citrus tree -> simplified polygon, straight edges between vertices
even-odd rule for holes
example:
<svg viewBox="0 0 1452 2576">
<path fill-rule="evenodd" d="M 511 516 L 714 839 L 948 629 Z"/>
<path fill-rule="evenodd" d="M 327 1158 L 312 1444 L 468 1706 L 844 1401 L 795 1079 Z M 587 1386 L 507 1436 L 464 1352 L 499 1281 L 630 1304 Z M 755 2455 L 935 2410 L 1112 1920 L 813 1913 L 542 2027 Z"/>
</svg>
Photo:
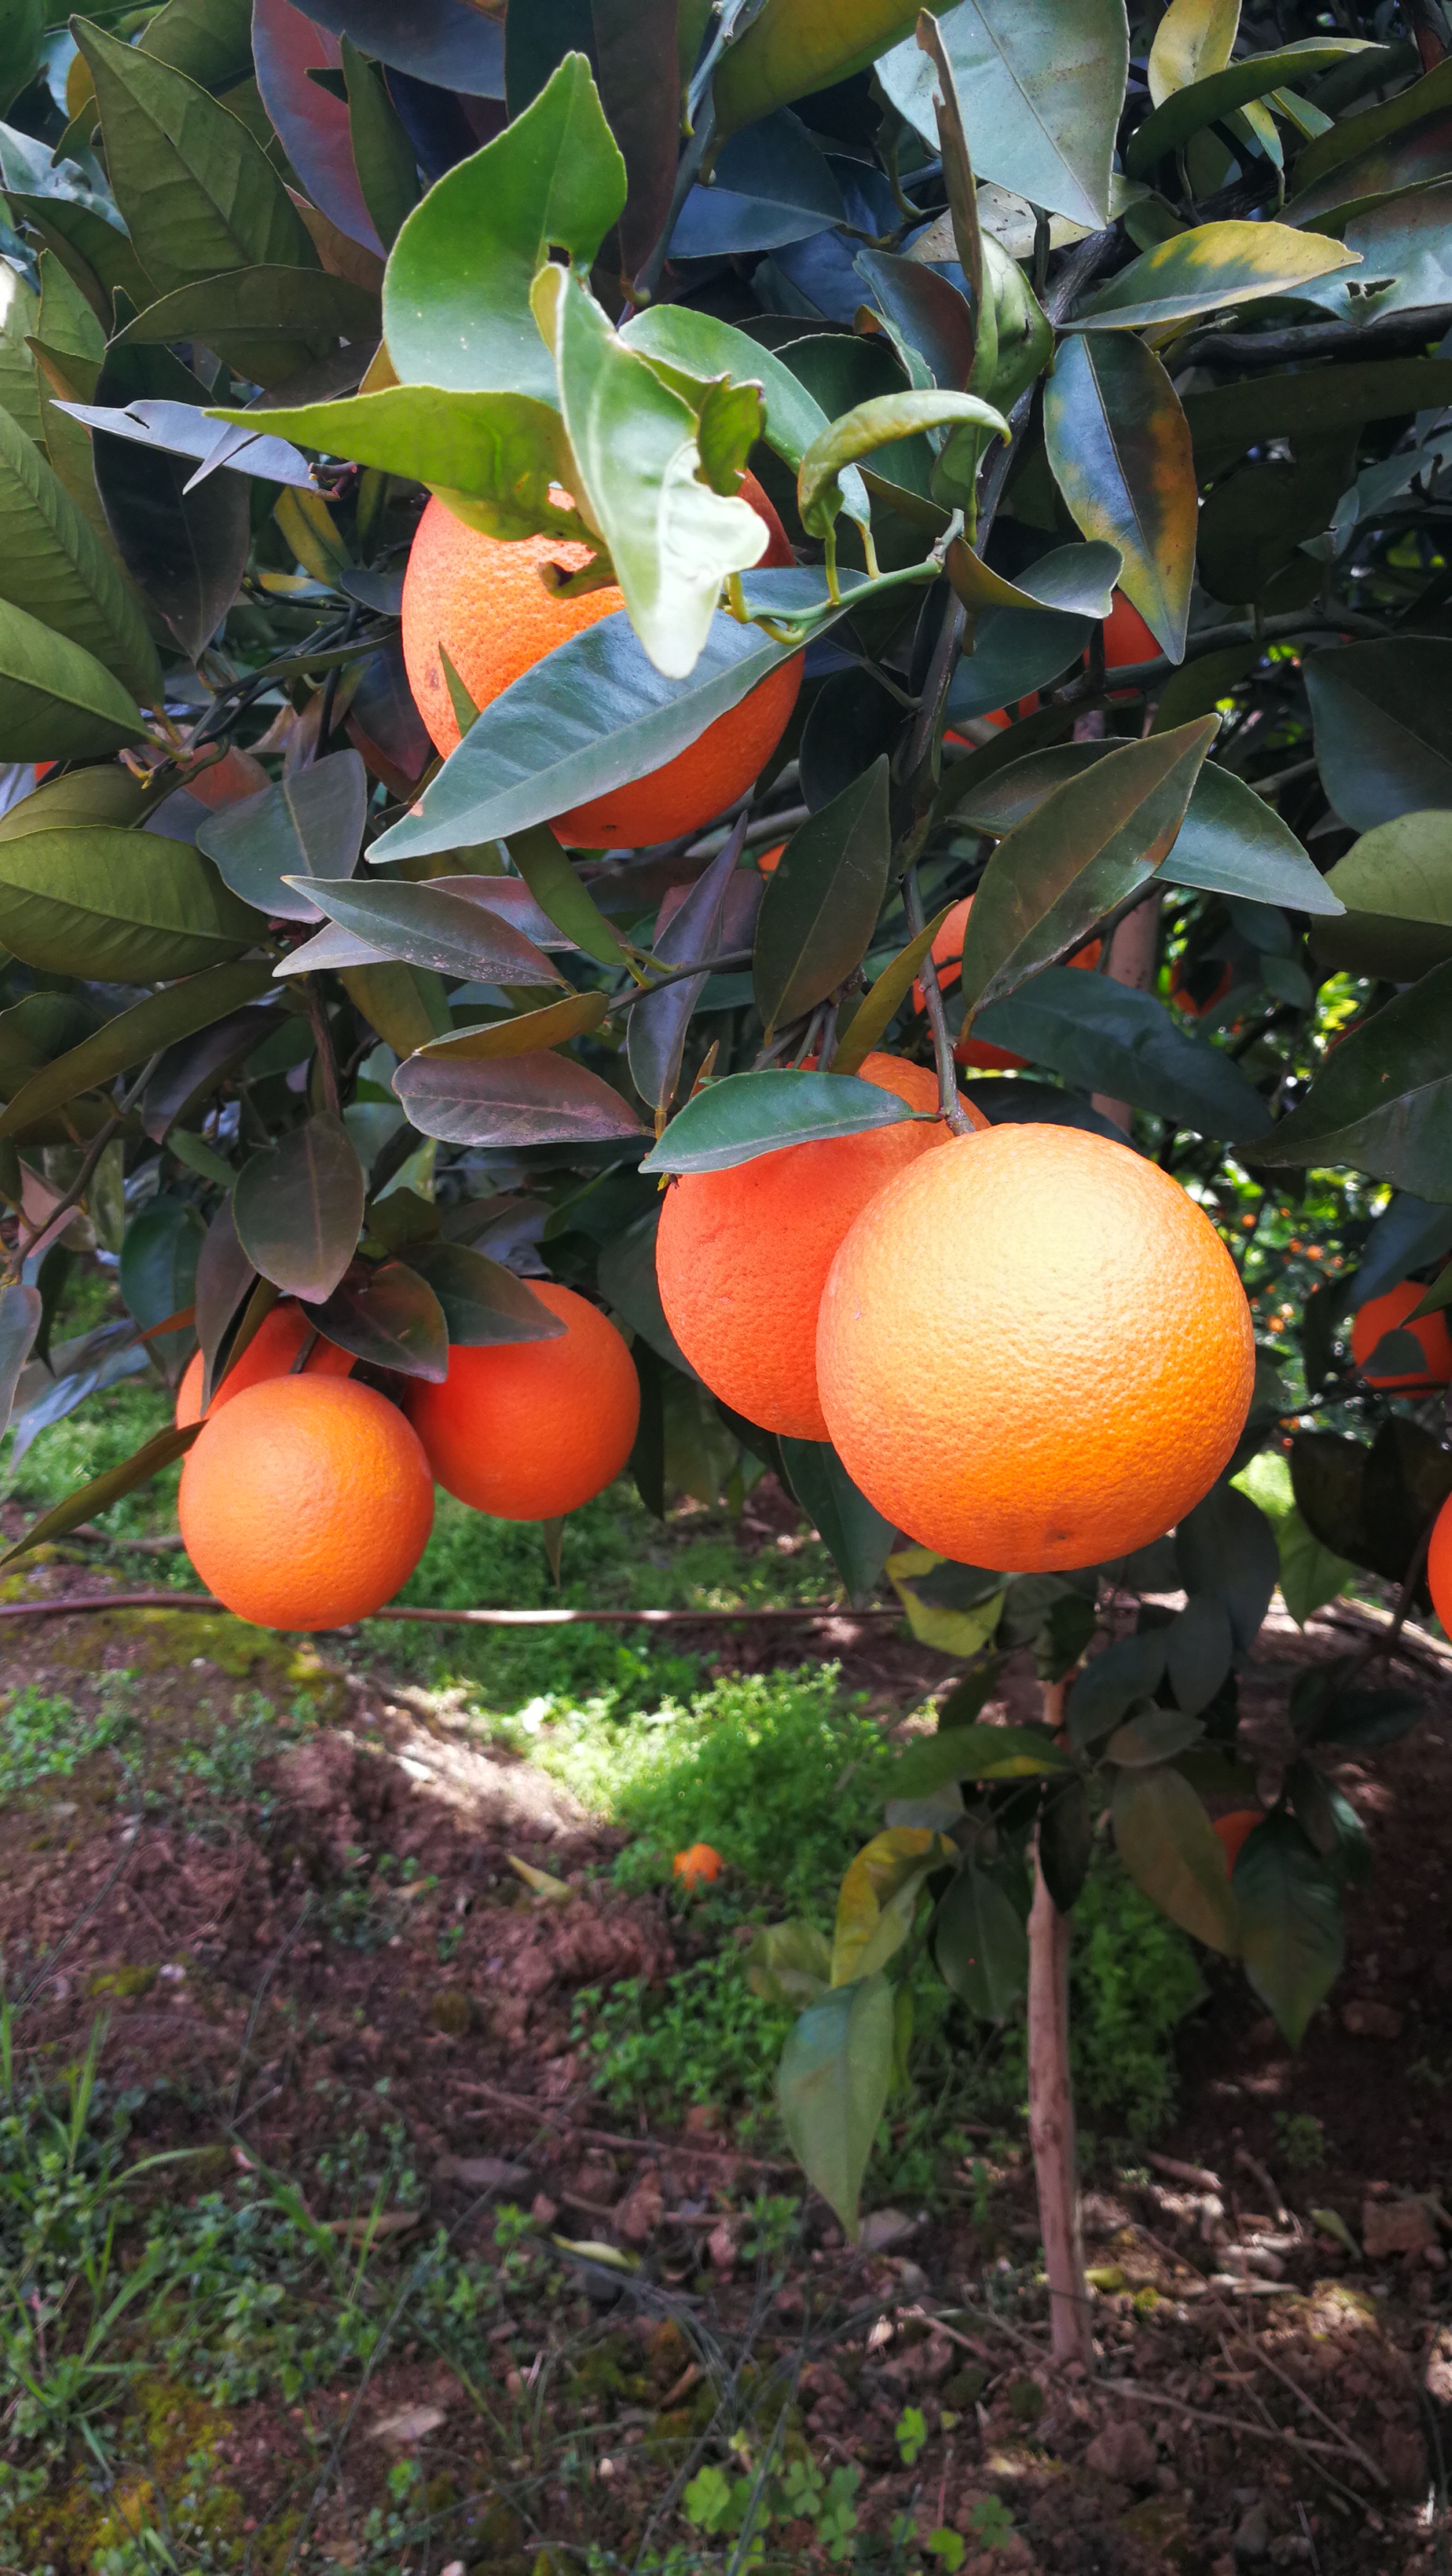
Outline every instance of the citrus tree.
<svg viewBox="0 0 1452 2576">
<path fill-rule="evenodd" d="M 896 0 L 577 0 L 552 9 L 451 0 L 171 0 L 47 25 L 16 9 L 0 42 L 0 759 L 13 765 L 0 831 L 1 1390 L 25 1437 L 138 1365 L 179 1381 L 176 1425 L 27 1533 L 55 1537 L 182 1455 L 181 1523 L 197 1570 L 243 1616 L 316 1628 L 377 1608 L 417 1561 L 437 1480 L 477 1508 L 557 1524 L 629 1462 L 648 1504 L 775 1468 L 822 1532 L 855 1599 L 888 1570 L 918 1631 L 964 1665 L 935 1735 L 908 1750 L 888 1826 L 847 1873 L 835 1939 L 776 1926 L 755 1972 L 804 2006 L 783 2067 L 783 2107 L 803 2164 L 851 2226 L 873 2136 L 909 2045 L 905 1967 L 925 1941 L 970 2009 L 995 2019 L 1029 1995 L 1031 2119 L 1058 2352 L 1086 2351 L 1066 2037 L 1068 1920 L 1103 1818 L 1138 1885 L 1247 1976 L 1293 2040 L 1333 1980 L 1357 1833 L 1314 1748 L 1386 1740 L 1408 1713 L 1349 1656 L 1298 1694 L 1299 1751 L 1270 1810 L 1235 1755 L 1235 1682 L 1276 1583 L 1302 1619 L 1362 1567 L 1422 1606 L 1452 1592 L 1441 1416 L 1452 1292 L 1452 704 L 1441 424 L 1452 407 L 1452 69 L 1435 0 L 1388 12 L 1189 0 L 960 0 L 936 19 Z M 77 1230 L 114 1257 L 130 1324 L 51 1348 Z M 1260 1287 L 1313 1199 L 1326 1278 L 1295 1266 L 1301 1350 L 1284 1371 Z M 1032 1645 L 1045 1681 L 1041 1724 L 981 1725 L 1003 1653 Z"/>
</svg>

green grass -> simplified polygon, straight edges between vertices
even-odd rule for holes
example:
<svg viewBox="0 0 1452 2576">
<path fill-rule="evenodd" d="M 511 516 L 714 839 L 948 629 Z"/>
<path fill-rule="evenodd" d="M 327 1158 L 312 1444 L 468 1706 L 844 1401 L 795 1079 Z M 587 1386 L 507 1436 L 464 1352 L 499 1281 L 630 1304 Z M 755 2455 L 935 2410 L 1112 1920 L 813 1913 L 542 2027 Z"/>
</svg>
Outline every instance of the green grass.
<svg viewBox="0 0 1452 2576">
<path fill-rule="evenodd" d="M 135 1724 L 133 1700 L 135 1673 L 112 1669 L 97 1676 L 101 1706 L 93 1712 L 81 1711 L 68 1696 L 47 1694 L 30 1684 L 0 1699 L 0 1797 L 9 1797 L 44 1780 L 68 1777 L 85 1759 L 118 1743 Z"/>
</svg>

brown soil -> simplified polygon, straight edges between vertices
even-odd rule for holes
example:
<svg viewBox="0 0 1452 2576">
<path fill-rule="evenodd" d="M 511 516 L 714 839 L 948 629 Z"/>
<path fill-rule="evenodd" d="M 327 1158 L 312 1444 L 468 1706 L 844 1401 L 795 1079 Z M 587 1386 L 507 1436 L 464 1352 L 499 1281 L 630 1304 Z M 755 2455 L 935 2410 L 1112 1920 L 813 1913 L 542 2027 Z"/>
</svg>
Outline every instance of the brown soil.
<svg viewBox="0 0 1452 2576">
<path fill-rule="evenodd" d="M 385 2352 L 368 2385 L 209 2412 L 176 2395 L 177 2441 L 208 2450 L 260 2534 L 333 2464 L 304 2565 L 341 2565 L 394 2460 L 415 2455 L 450 2509 L 427 2565 L 530 2575 L 540 2545 L 615 2550 L 620 2567 L 686 2536 L 669 2489 L 740 2434 L 748 2462 L 784 2409 L 823 2467 L 860 2467 L 860 2528 L 883 2537 L 899 2513 L 962 2532 L 974 2575 L 1148 2576 L 1304 2565 L 1315 2576 L 1399 2576 L 1445 2564 L 1445 2445 L 1452 2442 L 1452 2306 L 1443 2240 L 1452 2232 L 1452 1892 L 1442 1860 L 1452 1799 L 1450 1658 L 1399 1667 L 1425 1695 L 1426 1721 L 1398 1747 L 1337 1769 L 1374 1842 L 1373 1882 L 1350 1900 L 1347 1971 L 1294 2061 L 1227 1974 L 1185 2036 L 1182 2120 L 1140 2172 L 1096 2181 L 1085 2200 L 1100 2364 L 1091 2380 L 1047 2367 L 1030 2174 L 1021 2143 L 947 2179 L 937 2214 L 875 2212 L 865 2253 L 849 2249 L 818 2202 L 788 2253 L 752 2252 L 758 2195 L 798 2189 L 791 2169 L 745 2153 L 726 2128 L 660 2108 L 647 2127 L 604 2116 L 570 2040 L 572 2000 L 582 1986 L 663 1972 L 694 1949 L 690 1918 L 661 1896 L 621 1897 L 595 1875 L 616 1846 L 541 1772 L 477 1740 L 449 1704 L 220 1620 L 131 1613 L 12 1630 L 5 1675 L 95 1705 L 108 1670 L 140 1674 L 149 1775 L 210 1716 L 223 1751 L 252 1690 L 311 1706 L 320 1728 L 260 1762 L 244 1797 L 176 1769 L 136 1822 L 111 1756 L 24 1795 L 0 1821 L 0 1930 L 21 2063 L 69 2064 L 104 2006 L 107 2078 L 146 2089 L 136 2149 L 200 2149 L 214 2188 L 248 2162 L 302 2178 L 340 2133 L 402 2122 L 428 2206 L 399 2225 L 399 2256 L 438 2224 L 481 2263 L 499 2265 L 494 2202 L 532 2209 L 535 2234 L 617 2247 L 640 2269 L 624 2273 L 581 2253 L 503 2281 L 488 2384 L 469 2389 L 423 2346 Z M 1344 1636 L 1268 1625 L 1243 1697 L 1256 1752 L 1271 1773 L 1285 1751 L 1286 1666 L 1344 1649 Z M 940 1657 L 844 1621 L 845 1680 L 900 1708 L 947 1669 Z M 58 2576 L 92 2576 L 98 2525 L 63 2520 L 27 2529 Z M 810 2522 L 775 2538 L 783 2568 L 828 2564 Z M 907 2405 L 923 2412 L 922 2457 L 905 2468 L 894 2429 Z M 1014 2537 L 987 2552 L 983 2512 L 996 2496 L 1013 2516 Z M 709 1653 L 800 1661 L 799 1637 Z M 35 1591 L 102 1581 L 56 1565 L 29 1578 Z M 1323 2123 L 1324 2164 L 1313 2157 L 1288 2113 Z M 529 1893 L 511 1856 L 573 1891 Z"/>
</svg>

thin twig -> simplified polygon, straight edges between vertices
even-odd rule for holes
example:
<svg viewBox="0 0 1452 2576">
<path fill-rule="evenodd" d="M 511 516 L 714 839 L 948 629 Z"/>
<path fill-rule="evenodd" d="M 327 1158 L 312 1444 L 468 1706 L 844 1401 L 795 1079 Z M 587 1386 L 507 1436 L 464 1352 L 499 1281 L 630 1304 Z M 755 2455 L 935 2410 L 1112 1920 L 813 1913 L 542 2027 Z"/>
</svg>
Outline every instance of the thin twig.
<svg viewBox="0 0 1452 2576">
<path fill-rule="evenodd" d="M 1321 2460 L 1344 2455 L 1344 2444 L 1332 2444 L 1297 2435 L 1282 2427 L 1264 2427 L 1248 2420 L 1229 2417 L 1193 2405 L 1163 2389 L 1149 2390 L 1126 2381 L 1106 2380 L 1098 2384 L 1104 2397 L 1124 2398 L 1130 2402 L 1173 2407 L 1189 2419 L 1209 2426 L 1214 2430 L 1277 2442 Z M 1332 2484 L 1364 2510 L 1369 2510 L 1365 2499 L 1324 2472 Z"/>
<path fill-rule="evenodd" d="M 754 2158 L 726 2148 L 705 2146 L 689 2139 L 665 2141 L 652 2137 L 632 2137 L 602 2131 L 575 2121 L 567 2111 L 506 2093 L 499 2088 L 475 2081 L 460 2081 L 454 2090 L 479 2097 L 497 2108 L 554 2129 L 567 2131 L 571 2139 L 646 2158 L 687 2157 L 729 2163 L 734 2167 L 763 2172 L 791 2172 L 797 2170 L 789 2160 Z"/>
<path fill-rule="evenodd" d="M 831 1605 L 747 1608 L 463 1609 L 422 1608 L 388 1605 L 368 1615 L 371 1619 L 422 1624 L 539 1627 L 578 1624 L 684 1626 L 767 1623 L 816 1623 L 829 1620 L 901 1620 L 902 1614 L 897 1605 L 871 1604 L 858 1608 Z M 210 1595 L 169 1592 L 160 1589 L 110 1593 L 0 1604 L 0 1620 L 94 1614 L 136 1608 L 226 1616 L 226 1605 Z"/>
<path fill-rule="evenodd" d="M 929 952 L 920 961 L 919 972 L 932 1034 L 940 1098 L 944 1119 L 955 1135 L 972 1134 L 974 1124 L 958 1091 L 951 1035 L 947 1027 L 945 1006 L 934 960 Z M 909 929 L 914 938 L 925 928 L 925 914 L 915 863 L 909 863 L 903 878 L 903 901 Z"/>
</svg>

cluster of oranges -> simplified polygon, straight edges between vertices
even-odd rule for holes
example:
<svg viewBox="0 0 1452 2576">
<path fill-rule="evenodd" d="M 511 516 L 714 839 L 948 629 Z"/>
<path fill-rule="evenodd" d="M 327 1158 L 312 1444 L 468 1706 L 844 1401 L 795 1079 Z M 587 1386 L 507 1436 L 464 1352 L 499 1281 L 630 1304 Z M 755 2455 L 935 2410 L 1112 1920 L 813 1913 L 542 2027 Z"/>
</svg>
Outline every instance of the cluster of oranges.
<svg viewBox="0 0 1452 2576">
<path fill-rule="evenodd" d="M 432 1528 L 435 1482 L 473 1508 L 507 1519 L 540 1520 L 563 1516 L 618 1476 L 635 1441 L 639 1382 L 626 1342 L 610 1321 L 576 1292 L 542 1279 L 534 1291 L 565 1331 L 549 1340 L 451 1348 L 445 1381 L 409 1380 L 403 1406 L 356 1376 L 353 1357 L 315 1333 L 304 1308 L 289 1300 L 274 1308 L 221 1382 L 203 1419 L 201 1354 L 190 1363 L 178 1393 L 177 1423 L 203 1423 L 183 1468 L 179 1500 L 181 1532 L 197 1573 L 229 1610 L 258 1625 L 315 1630 L 347 1624 L 380 1608 L 413 1572 Z"/>
</svg>

